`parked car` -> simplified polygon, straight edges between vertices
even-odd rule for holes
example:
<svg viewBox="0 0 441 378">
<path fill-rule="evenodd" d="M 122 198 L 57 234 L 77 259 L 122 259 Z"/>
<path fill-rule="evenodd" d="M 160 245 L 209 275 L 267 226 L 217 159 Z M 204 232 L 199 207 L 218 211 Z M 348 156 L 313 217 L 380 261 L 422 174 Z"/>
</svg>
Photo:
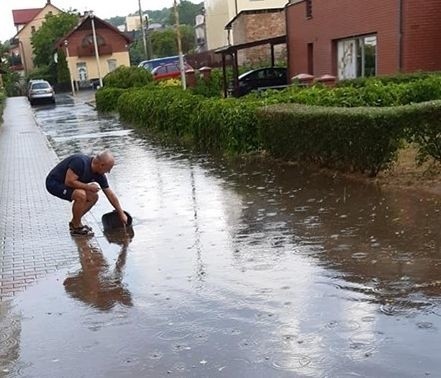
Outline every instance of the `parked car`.
<svg viewBox="0 0 441 378">
<path fill-rule="evenodd" d="M 228 94 L 237 97 L 243 96 L 254 90 L 269 89 L 280 89 L 285 88 L 288 84 L 288 79 L 287 81 L 288 73 L 286 67 L 267 67 L 263 68 L 255 69 L 242 74 L 238 78 L 238 88 L 235 90 L 233 81 L 229 84 Z"/>
<path fill-rule="evenodd" d="M 159 66 L 164 64 L 171 63 L 179 62 L 179 55 L 175 55 L 177 56 L 171 56 L 152 59 L 143 61 L 138 64 L 138 67 L 141 67 L 150 71 Z"/>
<path fill-rule="evenodd" d="M 173 63 L 169 63 L 163 64 L 153 69 L 152 72 L 153 78 L 156 80 L 163 80 L 176 78 L 180 78 L 180 67 L 179 62 L 171 62 Z M 188 63 L 184 62 L 184 67 L 185 71 L 192 68 Z"/>
<path fill-rule="evenodd" d="M 28 87 L 27 96 L 29 101 L 32 106 L 39 101 L 46 102 L 55 103 L 55 94 L 53 89 L 49 82 L 42 80 L 31 80 Z"/>
</svg>

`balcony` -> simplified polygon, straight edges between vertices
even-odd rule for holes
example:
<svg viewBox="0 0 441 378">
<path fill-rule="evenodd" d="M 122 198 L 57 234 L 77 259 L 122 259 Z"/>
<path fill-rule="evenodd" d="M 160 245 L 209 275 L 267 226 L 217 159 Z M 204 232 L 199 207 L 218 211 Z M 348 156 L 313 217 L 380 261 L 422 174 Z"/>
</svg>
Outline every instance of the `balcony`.
<svg viewBox="0 0 441 378">
<path fill-rule="evenodd" d="M 95 54 L 94 45 L 90 45 L 85 47 L 79 46 L 77 48 L 77 56 L 79 57 L 83 57 L 94 56 Z M 112 46 L 107 44 L 102 45 L 98 46 L 98 52 L 100 56 L 105 55 L 111 55 L 113 52 Z"/>
</svg>

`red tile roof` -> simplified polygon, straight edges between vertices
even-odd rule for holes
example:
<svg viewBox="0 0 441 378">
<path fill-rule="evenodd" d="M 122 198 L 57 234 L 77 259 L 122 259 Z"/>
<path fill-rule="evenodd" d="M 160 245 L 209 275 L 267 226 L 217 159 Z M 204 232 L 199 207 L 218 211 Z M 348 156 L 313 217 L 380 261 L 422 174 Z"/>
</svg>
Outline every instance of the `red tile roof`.
<svg viewBox="0 0 441 378">
<path fill-rule="evenodd" d="M 12 10 L 14 25 L 16 26 L 20 25 L 24 25 L 30 22 L 43 8 L 34 8 L 32 9 L 20 9 Z"/>
</svg>

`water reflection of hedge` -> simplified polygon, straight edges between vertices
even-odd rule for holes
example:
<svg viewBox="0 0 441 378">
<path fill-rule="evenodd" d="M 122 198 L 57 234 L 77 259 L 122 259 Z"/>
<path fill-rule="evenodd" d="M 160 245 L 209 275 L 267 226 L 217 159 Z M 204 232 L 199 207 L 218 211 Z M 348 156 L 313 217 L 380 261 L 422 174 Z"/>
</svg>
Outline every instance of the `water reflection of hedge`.
<svg viewBox="0 0 441 378">
<path fill-rule="evenodd" d="M 97 109 L 104 111 L 118 110 L 122 119 L 135 124 L 191 141 L 201 148 L 237 153 L 261 150 L 267 150 L 275 156 L 287 159 L 313 162 L 327 167 L 364 172 L 374 176 L 395 161 L 399 149 L 404 141 L 416 142 L 419 147 L 419 159 L 430 157 L 441 161 L 441 101 L 426 102 L 402 106 L 384 107 L 379 105 L 417 102 L 428 97 L 441 98 L 441 84 L 438 76 L 401 84 L 390 84 L 388 89 L 374 81 L 364 87 L 370 87 L 372 91 L 360 92 L 358 100 L 354 100 L 357 87 L 348 87 L 332 89 L 319 87 L 308 89 L 291 88 L 287 91 L 249 96 L 243 99 L 231 99 L 209 98 L 194 95 L 189 91 L 183 91 L 179 88 L 161 88 L 150 86 L 126 90 L 115 88 L 102 88 L 97 93 Z M 353 104 L 370 102 L 374 105 L 352 108 Z M 313 105 L 300 105 L 297 101 Z M 322 103 L 328 106 L 315 106 Z M 336 103 L 341 106 L 329 106 Z"/>
</svg>

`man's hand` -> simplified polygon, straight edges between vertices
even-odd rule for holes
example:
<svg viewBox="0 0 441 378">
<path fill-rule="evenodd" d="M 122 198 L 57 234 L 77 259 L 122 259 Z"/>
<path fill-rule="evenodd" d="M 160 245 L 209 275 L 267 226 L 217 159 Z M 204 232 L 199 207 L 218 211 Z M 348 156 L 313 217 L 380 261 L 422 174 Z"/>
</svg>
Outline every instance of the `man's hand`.
<svg viewBox="0 0 441 378">
<path fill-rule="evenodd" d="M 128 219 L 127 215 L 123 212 L 118 212 L 119 217 L 121 221 L 124 225 L 127 225 Z"/>
<path fill-rule="evenodd" d="M 93 182 L 88 184 L 87 185 L 87 189 L 85 190 L 95 193 L 99 192 L 101 188 L 100 189 L 99 185 Z"/>
</svg>

